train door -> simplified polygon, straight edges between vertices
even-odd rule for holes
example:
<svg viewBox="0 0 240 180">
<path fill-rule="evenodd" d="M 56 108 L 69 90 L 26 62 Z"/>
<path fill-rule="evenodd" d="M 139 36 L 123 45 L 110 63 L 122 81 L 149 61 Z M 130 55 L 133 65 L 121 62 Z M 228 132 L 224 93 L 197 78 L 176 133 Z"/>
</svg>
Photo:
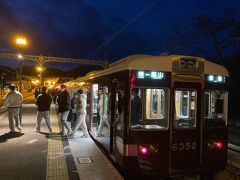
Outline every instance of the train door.
<svg viewBox="0 0 240 180">
<path fill-rule="evenodd" d="M 117 79 L 114 79 L 112 82 L 112 86 L 111 103 L 111 122 L 110 139 L 110 150 L 111 154 L 114 154 L 115 153 L 116 145 L 116 120 L 117 116 L 116 118 L 118 112 L 117 111 L 118 93 L 117 95 L 118 89 L 118 83 Z"/>
<path fill-rule="evenodd" d="M 95 102 L 95 106 L 92 107 L 96 107 L 95 115 L 93 114 L 92 126 L 96 128 L 93 129 L 93 133 L 94 133 L 96 138 L 109 153 L 110 151 L 110 144 L 111 118 L 111 112 L 110 97 L 109 97 L 111 93 L 109 93 L 109 87 L 105 85 L 100 85 L 99 83 L 98 90 L 95 94 L 96 99 Z M 94 118 L 95 116 L 95 120 Z"/>
<path fill-rule="evenodd" d="M 171 139 L 171 168 L 177 170 L 185 170 L 192 169 L 190 170 L 199 169 L 200 164 L 201 146 L 201 118 L 202 120 L 201 113 L 202 95 L 201 87 L 201 83 L 189 82 L 174 82 L 173 86 L 172 97 L 172 110 L 173 114 L 172 118 L 171 129 L 172 134 Z"/>
</svg>

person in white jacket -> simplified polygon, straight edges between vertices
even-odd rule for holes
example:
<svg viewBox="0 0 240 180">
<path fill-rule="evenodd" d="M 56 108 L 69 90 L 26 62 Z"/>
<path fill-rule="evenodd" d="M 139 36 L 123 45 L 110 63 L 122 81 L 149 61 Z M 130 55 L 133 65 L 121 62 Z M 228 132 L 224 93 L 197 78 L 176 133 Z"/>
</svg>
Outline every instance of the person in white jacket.
<svg viewBox="0 0 240 180">
<path fill-rule="evenodd" d="M 16 88 L 14 84 L 10 85 L 10 92 L 4 96 L 3 101 L 3 105 L 8 108 L 8 113 L 9 125 L 10 133 L 15 132 L 14 125 L 14 118 L 15 120 L 16 126 L 19 131 L 23 130 L 22 129 L 20 125 L 19 117 L 20 111 L 21 105 L 22 107 L 23 98 L 21 93 L 15 90 Z"/>
<path fill-rule="evenodd" d="M 99 114 L 100 119 L 100 123 L 97 130 L 97 137 L 104 136 L 102 133 L 104 125 L 105 123 L 107 127 L 109 129 L 110 129 L 110 125 L 108 119 L 107 109 L 108 105 L 109 101 L 108 103 L 108 98 L 107 94 L 104 94 L 104 96 L 101 92 L 100 97 L 98 104 Z"/>
<path fill-rule="evenodd" d="M 86 94 L 84 94 L 82 89 L 80 89 L 78 90 L 79 96 L 78 100 L 77 98 L 76 107 L 76 111 L 77 117 L 75 125 L 73 130 L 71 134 L 72 138 L 73 137 L 75 133 L 81 125 L 82 132 L 83 130 L 83 135 L 82 137 L 88 138 L 89 136 L 87 128 L 86 121 L 85 121 L 87 110 L 86 112 L 87 102 L 87 98 Z"/>
</svg>

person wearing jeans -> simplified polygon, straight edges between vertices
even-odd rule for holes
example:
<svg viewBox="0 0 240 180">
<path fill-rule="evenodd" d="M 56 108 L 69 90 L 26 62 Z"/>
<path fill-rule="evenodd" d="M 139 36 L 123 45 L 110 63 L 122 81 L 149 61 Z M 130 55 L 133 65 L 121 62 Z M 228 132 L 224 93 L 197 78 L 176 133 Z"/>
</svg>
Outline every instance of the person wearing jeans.
<svg viewBox="0 0 240 180">
<path fill-rule="evenodd" d="M 59 96 L 57 100 L 58 104 L 58 115 L 60 119 L 61 126 L 62 128 L 60 132 L 61 135 L 65 135 L 64 128 L 64 126 L 67 130 L 67 135 L 69 135 L 73 132 L 72 131 L 67 121 L 68 116 L 69 112 L 71 109 L 71 103 L 70 96 L 67 90 L 66 85 L 62 84 L 61 83 L 60 88 L 61 94 Z"/>
<path fill-rule="evenodd" d="M 3 105 L 8 108 L 8 112 L 9 126 L 10 131 L 8 132 L 12 133 L 15 132 L 14 125 L 14 120 L 15 118 L 15 123 L 18 130 L 21 131 L 22 129 L 20 125 L 19 118 L 20 109 L 22 105 L 23 99 L 22 94 L 14 89 L 16 89 L 16 88 L 14 84 L 13 84 L 9 87 L 11 91 L 7 94 L 4 96 L 3 101 Z"/>
<path fill-rule="evenodd" d="M 41 94 L 37 96 L 36 103 L 36 104 L 38 107 L 37 116 L 37 120 L 35 132 L 40 132 L 40 129 L 42 118 L 46 119 L 45 120 L 50 133 L 52 132 L 52 130 L 50 120 L 50 108 L 52 100 L 51 96 L 45 92 L 47 92 L 47 87 L 45 86 L 42 87 L 42 92 Z"/>
</svg>

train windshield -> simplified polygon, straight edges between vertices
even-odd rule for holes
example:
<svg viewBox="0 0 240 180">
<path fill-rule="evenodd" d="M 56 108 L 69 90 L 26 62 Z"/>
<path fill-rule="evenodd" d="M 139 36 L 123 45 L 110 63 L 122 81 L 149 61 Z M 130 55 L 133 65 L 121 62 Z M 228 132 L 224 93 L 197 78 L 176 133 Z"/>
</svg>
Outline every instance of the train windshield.
<svg viewBox="0 0 240 180">
<path fill-rule="evenodd" d="M 133 90 L 132 88 L 131 107 L 131 128 L 134 129 L 160 129 L 164 130 L 168 128 L 168 108 L 169 94 L 169 90 L 167 89 L 153 89 L 139 88 L 141 89 L 134 88 Z"/>
<path fill-rule="evenodd" d="M 196 124 L 196 120 L 197 104 L 197 91 L 195 90 L 190 90 L 186 89 L 188 90 L 175 90 L 175 116 L 174 127 L 178 129 L 181 128 L 179 129 L 185 128 L 183 129 L 190 128 L 194 128 Z"/>
<path fill-rule="evenodd" d="M 212 127 L 219 126 L 223 126 L 226 124 L 227 118 L 227 101 L 228 93 L 225 91 L 215 90 L 213 91 L 205 91 L 204 100 L 204 113 L 205 127 Z"/>
</svg>

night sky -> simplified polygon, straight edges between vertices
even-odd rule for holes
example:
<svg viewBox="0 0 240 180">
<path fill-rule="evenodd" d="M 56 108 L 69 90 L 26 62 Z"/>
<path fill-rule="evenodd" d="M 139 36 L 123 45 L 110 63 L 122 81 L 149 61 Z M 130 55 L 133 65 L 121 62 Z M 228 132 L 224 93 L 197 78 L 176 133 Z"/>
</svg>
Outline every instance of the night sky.
<svg viewBox="0 0 240 180">
<path fill-rule="evenodd" d="M 214 57 L 214 51 L 211 47 L 211 41 L 205 39 L 197 41 L 193 40 L 194 48 L 189 46 L 170 48 L 168 44 L 173 38 L 176 45 L 175 33 L 180 31 L 186 36 L 188 32 L 195 31 L 193 24 L 198 17 L 207 16 L 217 20 L 223 18 L 225 13 L 231 13 L 239 17 L 240 0 L 196 0 L 169 1 L 157 0 L 123 0 L 119 1 L 107 0 L 73 0 L 69 1 L 57 0 L 0 0 L 0 52 L 9 52 L 14 53 L 18 51 L 14 46 L 11 40 L 16 34 L 25 34 L 30 41 L 30 46 L 23 51 L 27 54 L 55 56 L 79 58 L 96 59 L 102 60 L 104 57 L 104 52 L 109 50 L 109 59 L 111 62 L 128 55 L 137 54 L 149 54 L 158 55 L 164 52 L 191 55 L 195 55 L 205 57 Z M 58 65 L 58 67 L 64 70 L 69 70 L 74 65 Z M 0 64 L 5 65 L 14 66 L 14 65 L 2 60 Z M 226 51 L 226 55 L 234 49 L 234 45 Z"/>
</svg>

